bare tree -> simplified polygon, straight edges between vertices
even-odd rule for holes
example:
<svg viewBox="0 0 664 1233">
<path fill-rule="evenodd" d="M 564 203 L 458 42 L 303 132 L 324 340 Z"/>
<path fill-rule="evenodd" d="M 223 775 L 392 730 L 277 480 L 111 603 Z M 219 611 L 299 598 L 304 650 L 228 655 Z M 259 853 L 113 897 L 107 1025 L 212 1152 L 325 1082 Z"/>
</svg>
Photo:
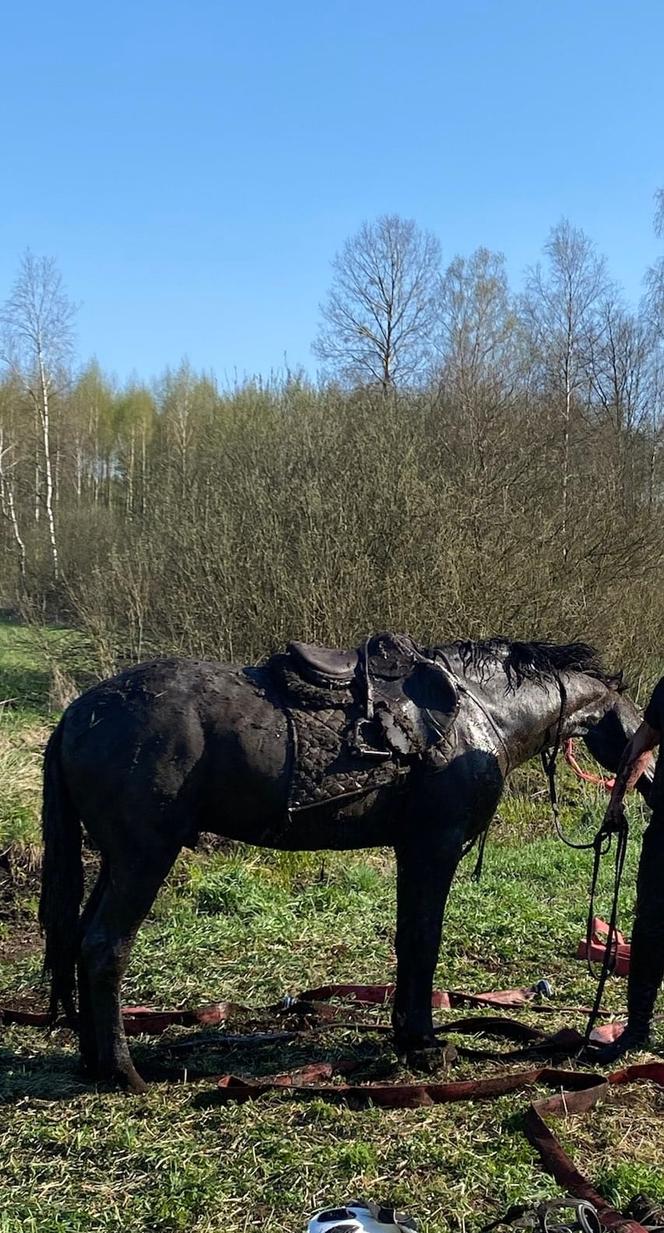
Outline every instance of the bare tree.
<svg viewBox="0 0 664 1233">
<path fill-rule="evenodd" d="M 608 447 L 607 480 L 612 475 L 622 496 L 624 511 L 630 510 L 638 504 L 641 495 L 634 470 L 644 446 L 643 434 L 648 435 L 652 413 L 653 333 L 644 318 L 628 310 L 612 288 L 598 307 L 598 330 L 590 340 L 589 376 L 591 393 L 591 417 L 602 429 Z"/>
<path fill-rule="evenodd" d="M 332 374 L 350 384 L 377 385 L 385 390 L 416 380 L 425 373 L 431 353 L 431 337 L 435 316 L 435 290 L 440 258 L 439 243 L 432 234 L 420 231 L 412 220 L 405 220 L 396 215 L 385 215 L 370 223 L 365 222 L 356 234 L 348 239 L 333 263 L 333 280 L 327 299 L 321 306 L 322 324 L 313 349 Z"/>
<path fill-rule="evenodd" d="M 563 219 L 551 232 L 544 250 L 549 264 L 544 272 L 539 264 L 529 271 L 523 301 L 523 316 L 530 338 L 544 393 L 553 397 L 557 405 L 561 428 L 560 484 L 561 488 L 561 535 L 563 559 L 567 560 L 569 538 L 570 431 L 572 420 L 572 403 L 589 385 L 588 369 L 592 340 L 598 334 L 597 307 L 607 285 L 604 259 L 597 255 L 593 243 L 582 231 Z"/>
<path fill-rule="evenodd" d="M 645 274 L 646 292 L 644 304 L 645 312 L 655 332 L 661 341 L 664 341 L 664 256 L 659 256 Z M 664 189 L 659 189 L 656 194 L 656 205 L 654 221 L 654 227 L 655 233 L 658 238 L 664 239 Z"/>
<path fill-rule="evenodd" d="M 11 526 L 18 553 L 18 559 L 20 575 L 24 579 L 26 572 L 26 553 L 25 544 L 20 531 L 15 498 L 12 472 L 16 462 L 13 445 L 6 443 L 4 427 L 0 421 L 0 510 Z"/>
<path fill-rule="evenodd" d="M 647 375 L 646 392 L 649 451 L 648 478 L 648 504 L 651 511 L 656 503 L 658 492 L 658 476 L 661 458 L 664 447 L 664 345 L 655 338 L 650 353 Z M 659 495 L 661 506 L 661 484 Z"/>
<path fill-rule="evenodd" d="M 11 371 L 21 382 L 33 406 L 40 432 L 43 467 L 43 486 L 41 482 L 39 462 L 36 469 L 36 509 L 42 499 L 46 516 L 54 579 L 59 576 L 59 559 L 53 508 L 53 480 L 51 406 L 52 397 L 62 386 L 64 373 L 72 350 L 75 307 L 65 294 L 55 259 L 46 257 L 37 258 L 28 249 L 23 255 L 14 287 L 0 314 L 0 325 L 3 337 L 3 357 Z"/>
<path fill-rule="evenodd" d="M 645 412 L 644 399 L 647 367 L 651 346 L 651 336 L 643 321 L 624 307 L 619 297 L 611 291 L 598 308 L 597 320 L 599 328 L 589 339 L 589 374 L 595 406 L 610 423 L 620 444 L 625 432 L 630 432 L 638 426 Z"/>
<path fill-rule="evenodd" d="M 450 263 L 440 281 L 437 340 L 442 362 L 442 378 L 464 407 L 481 391 L 491 394 L 498 404 L 514 383 L 517 357 L 517 322 L 508 285 L 504 256 L 479 247 L 469 258 L 458 256 Z"/>
</svg>

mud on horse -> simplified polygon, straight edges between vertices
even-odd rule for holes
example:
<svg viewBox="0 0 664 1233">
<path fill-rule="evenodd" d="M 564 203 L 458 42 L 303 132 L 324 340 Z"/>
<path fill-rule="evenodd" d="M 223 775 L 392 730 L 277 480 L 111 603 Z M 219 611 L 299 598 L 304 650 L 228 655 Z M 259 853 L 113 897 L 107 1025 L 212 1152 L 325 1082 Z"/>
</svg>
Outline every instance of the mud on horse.
<svg viewBox="0 0 664 1233">
<path fill-rule="evenodd" d="M 560 645 L 499 639 L 421 647 L 401 635 L 382 634 L 369 639 L 357 653 L 296 645 L 258 668 L 179 659 L 160 659 L 132 668 L 91 688 L 68 707 L 48 744 L 45 761 L 43 819 L 44 855 L 40 917 L 46 939 L 46 965 L 51 974 L 53 1014 L 61 1004 L 77 1027 L 84 1066 L 91 1076 L 113 1079 L 138 1092 L 146 1089 L 130 1058 L 121 1018 L 120 986 L 135 935 L 183 846 L 193 846 L 202 831 L 282 851 L 393 846 L 397 865 L 396 991 L 392 1019 L 397 1048 L 412 1055 L 435 1047 L 431 995 L 448 892 L 461 857 L 485 831 L 497 807 L 509 772 L 558 740 L 579 735 L 606 769 L 614 771 L 640 717 L 618 679 L 605 673 L 594 650 L 583 644 Z M 81 824 L 101 855 L 100 872 L 82 912 Z"/>
</svg>

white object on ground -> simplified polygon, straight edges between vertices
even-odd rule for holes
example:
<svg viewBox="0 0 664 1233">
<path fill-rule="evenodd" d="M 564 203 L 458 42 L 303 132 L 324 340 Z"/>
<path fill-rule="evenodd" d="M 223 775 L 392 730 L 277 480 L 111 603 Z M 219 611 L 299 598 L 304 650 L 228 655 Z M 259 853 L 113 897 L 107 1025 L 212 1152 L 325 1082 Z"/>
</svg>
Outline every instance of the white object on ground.
<svg viewBox="0 0 664 1233">
<path fill-rule="evenodd" d="M 391 1208 L 352 1200 L 351 1203 L 343 1206 L 321 1210 L 311 1217 L 308 1226 L 308 1233 L 418 1233 L 418 1226 L 412 1219 Z"/>
</svg>

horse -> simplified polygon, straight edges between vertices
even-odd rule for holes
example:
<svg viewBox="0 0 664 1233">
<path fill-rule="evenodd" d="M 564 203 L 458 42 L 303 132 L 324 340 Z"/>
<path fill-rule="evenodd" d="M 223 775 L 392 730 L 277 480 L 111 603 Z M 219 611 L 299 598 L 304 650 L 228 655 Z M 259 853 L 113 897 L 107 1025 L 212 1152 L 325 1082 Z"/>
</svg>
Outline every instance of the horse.
<svg viewBox="0 0 664 1233">
<path fill-rule="evenodd" d="M 397 886 L 396 981 L 391 1024 L 398 1051 L 419 1058 L 436 1048 L 431 998 L 447 898 L 459 861 L 476 840 L 484 838 L 511 770 L 571 737 L 582 737 L 593 756 L 612 772 L 641 718 L 619 677 L 605 671 L 595 649 L 583 643 L 526 642 L 494 638 L 482 641 L 459 641 L 413 650 L 457 700 L 453 706 L 433 701 L 448 717 L 425 745 L 404 753 L 364 742 L 354 763 L 370 768 L 355 791 L 293 809 L 292 783 L 297 752 L 291 713 L 276 683 L 273 658 L 262 665 L 242 666 L 180 658 L 160 658 L 130 668 L 89 688 L 67 707 L 45 751 L 42 822 L 44 851 L 39 917 L 45 937 L 45 969 L 51 979 L 51 1015 L 56 1018 L 60 1005 L 77 1032 L 85 1072 L 139 1093 L 147 1089 L 129 1054 L 121 1016 L 120 987 L 134 938 L 181 849 L 206 831 L 251 845 L 283 850 L 347 850 L 389 845 L 395 853 Z M 291 644 L 286 664 L 310 668 L 318 685 L 334 688 L 352 689 L 362 654 Z M 82 825 L 100 856 L 99 874 L 83 909 Z M 434 714 L 430 681 L 421 699 L 407 702 L 417 722 Z M 649 776 L 638 785 L 647 798 Z M 300 725 L 309 723 L 306 710 L 299 714 Z"/>
</svg>

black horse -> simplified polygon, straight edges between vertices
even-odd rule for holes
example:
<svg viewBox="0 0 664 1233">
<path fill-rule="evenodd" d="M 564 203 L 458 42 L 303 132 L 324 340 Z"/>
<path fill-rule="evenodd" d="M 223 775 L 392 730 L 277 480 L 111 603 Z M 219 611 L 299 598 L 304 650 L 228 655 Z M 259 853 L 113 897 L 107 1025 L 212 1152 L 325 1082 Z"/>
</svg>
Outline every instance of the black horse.
<svg viewBox="0 0 664 1233">
<path fill-rule="evenodd" d="M 395 638 L 412 649 L 417 672 L 429 665 L 417 688 L 391 679 L 384 698 L 382 734 L 377 738 L 373 704 L 355 724 L 354 768 L 366 766 L 351 792 L 306 805 L 293 801 L 298 735 L 275 664 L 310 669 L 317 684 L 329 689 L 331 709 L 316 720 L 329 733 L 331 719 L 350 697 L 353 706 L 370 684 L 357 653 L 327 652 L 294 644 L 294 653 L 254 669 L 181 659 L 160 659 L 130 669 L 91 688 L 68 707 L 49 742 L 45 757 L 43 818 L 44 854 L 40 918 L 46 937 L 46 968 L 51 972 L 53 1015 L 60 1004 L 77 1026 L 84 1065 L 92 1075 L 116 1079 L 136 1092 L 146 1089 L 130 1058 L 121 1019 L 120 986 L 134 937 L 182 847 L 194 845 L 199 832 L 210 832 L 251 844 L 289 850 L 346 849 L 389 845 L 395 849 L 397 869 L 397 975 L 392 1024 L 399 1049 L 411 1052 L 434 1046 L 431 997 L 446 900 L 460 857 L 490 824 L 510 770 L 566 738 L 579 735 L 603 766 L 613 771 L 640 718 L 620 680 L 605 673 L 594 650 L 586 645 L 507 641 L 461 642 L 425 649 Z M 101 856 L 100 873 L 82 912 L 81 821 Z M 300 739 L 308 721 L 306 705 L 299 712 Z M 390 702 L 399 686 L 401 711 Z"/>
</svg>

